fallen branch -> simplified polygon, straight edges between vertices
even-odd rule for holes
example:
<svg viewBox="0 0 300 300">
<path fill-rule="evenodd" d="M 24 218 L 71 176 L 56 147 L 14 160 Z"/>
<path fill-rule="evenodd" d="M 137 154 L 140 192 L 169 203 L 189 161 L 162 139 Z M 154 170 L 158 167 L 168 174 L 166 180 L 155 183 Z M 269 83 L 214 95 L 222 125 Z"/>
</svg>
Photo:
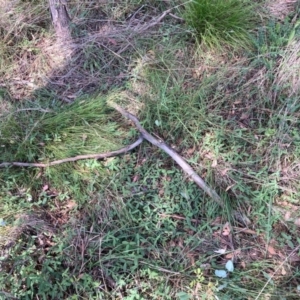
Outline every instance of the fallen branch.
<svg viewBox="0 0 300 300">
<path fill-rule="evenodd" d="M 188 174 L 191 179 L 207 194 L 215 201 L 221 206 L 224 207 L 224 204 L 221 199 L 219 195 L 204 182 L 204 181 L 193 169 L 182 157 L 171 148 L 163 142 L 156 139 L 143 128 L 140 123 L 137 117 L 128 112 L 118 105 L 114 103 L 109 104 L 125 117 L 131 120 L 139 131 L 144 139 L 161 149 L 165 152 L 181 167 L 184 172 Z"/>
<path fill-rule="evenodd" d="M 85 159 L 101 159 L 116 156 L 127 152 L 133 149 L 142 143 L 143 139 L 146 139 L 147 141 L 161 149 L 168 154 L 197 185 L 216 202 L 221 206 L 224 207 L 224 204 L 221 199 L 219 195 L 204 182 L 204 181 L 183 158 L 171 148 L 163 142 L 155 138 L 144 129 L 141 125 L 137 117 L 131 114 L 125 110 L 121 107 L 114 103 L 109 104 L 125 117 L 131 120 L 139 131 L 141 135 L 137 141 L 130 145 L 118 150 L 104 153 L 83 155 L 57 160 L 47 163 L 36 163 L 14 162 L 6 162 L 0 163 L 0 168 L 12 166 L 23 167 L 35 167 L 44 168 L 68 162 L 72 162 Z"/>
<path fill-rule="evenodd" d="M 85 159 L 101 159 L 116 156 L 127 152 L 130 151 L 142 143 L 144 137 L 140 136 L 139 139 L 132 144 L 118 150 L 104 153 L 93 154 L 83 155 L 79 155 L 74 157 L 57 160 L 47 163 L 34 163 L 12 162 L 6 162 L 0 163 L 0 168 L 9 167 L 9 166 L 28 167 L 37 167 L 44 168 L 68 162 L 72 162 Z"/>
</svg>

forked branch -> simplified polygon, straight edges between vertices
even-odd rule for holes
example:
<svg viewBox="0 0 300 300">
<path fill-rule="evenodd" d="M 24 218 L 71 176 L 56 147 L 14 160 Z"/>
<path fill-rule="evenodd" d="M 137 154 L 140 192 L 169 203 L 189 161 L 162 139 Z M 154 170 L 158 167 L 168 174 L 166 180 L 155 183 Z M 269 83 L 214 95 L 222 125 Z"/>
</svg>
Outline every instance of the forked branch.
<svg viewBox="0 0 300 300">
<path fill-rule="evenodd" d="M 118 105 L 114 103 L 109 104 L 124 116 L 132 121 L 143 137 L 145 139 L 152 144 L 158 147 L 168 154 L 182 169 L 199 187 L 215 201 L 221 206 L 224 207 L 224 204 L 221 199 L 219 195 L 204 182 L 204 181 L 193 169 L 182 157 L 166 144 L 164 142 L 160 141 L 147 132 L 141 125 L 137 117 L 128 112 Z"/>
</svg>

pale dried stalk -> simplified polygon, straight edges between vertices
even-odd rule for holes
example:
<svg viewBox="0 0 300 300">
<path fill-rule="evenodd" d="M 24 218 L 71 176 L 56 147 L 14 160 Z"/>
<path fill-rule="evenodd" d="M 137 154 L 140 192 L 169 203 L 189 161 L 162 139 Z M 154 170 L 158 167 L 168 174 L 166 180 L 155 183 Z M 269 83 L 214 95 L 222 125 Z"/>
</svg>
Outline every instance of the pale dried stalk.
<svg viewBox="0 0 300 300">
<path fill-rule="evenodd" d="M 140 136 L 139 139 L 132 144 L 118 150 L 104 153 L 93 154 L 83 155 L 79 155 L 74 157 L 57 160 L 47 163 L 35 163 L 13 162 L 6 162 L 0 163 L 0 168 L 9 167 L 9 166 L 26 167 L 35 167 L 44 168 L 68 162 L 72 162 L 85 159 L 101 159 L 111 157 L 113 157 L 127 152 L 130 151 L 142 143 L 144 137 Z"/>
</svg>

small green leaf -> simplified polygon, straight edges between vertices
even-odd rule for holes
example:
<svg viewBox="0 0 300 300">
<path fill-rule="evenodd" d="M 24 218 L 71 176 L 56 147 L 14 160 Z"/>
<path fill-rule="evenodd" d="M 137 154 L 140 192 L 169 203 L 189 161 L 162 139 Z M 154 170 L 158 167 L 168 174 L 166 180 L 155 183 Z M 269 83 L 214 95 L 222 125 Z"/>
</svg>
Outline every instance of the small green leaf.
<svg viewBox="0 0 300 300">
<path fill-rule="evenodd" d="M 190 198 L 187 192 L 181 192 L 181 194 L 180 192 L 181 196 L 187 200 L 191 199 Z"/>
<path fill-rule="evenodd" d="M 177 296 L 179 300 L 186 300 L 191 299 L 191 296 L 185 292 L 181 292 L 177 293 Z"/>
</svg>

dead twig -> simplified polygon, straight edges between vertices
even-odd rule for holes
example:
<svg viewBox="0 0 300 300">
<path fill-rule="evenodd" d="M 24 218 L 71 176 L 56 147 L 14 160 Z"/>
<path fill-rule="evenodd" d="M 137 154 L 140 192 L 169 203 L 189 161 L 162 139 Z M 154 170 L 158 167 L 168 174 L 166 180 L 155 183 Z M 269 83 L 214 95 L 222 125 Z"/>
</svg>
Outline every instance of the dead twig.
<svg viewBox="0 0 300 300">
<path fill-rule="evenodd" d="M 110 105 L 124 116 L 132 121 L 143 137 L 145 139 L 152 144 L 163 150 L 165 152 L 181 167 L 184 172 L 188 174 L 191 179 L 207 194 L 216 202 L 222 207 L 224 207 L 224 204 L 219 195 L 204 182 L 204 181 L 193 169 L 182 157 L 171 148 L 163 142 L 156 139 L 143 128 L 140 123 L 137 117 L 128 112 L 118 105 L 114 103 L 110 103 Z"/>
<path fill-rule="evenodd" d="M 153 18 L 152 22 L 147 23 L 142 26 L 138 28 L 137 27 L 137 32 L 139 32 L 140 33 L 145 31 L 152 27 L 153 27 L 161 22 L 163 18 L 164 18 L 174 9 L 172 8 L 165 11 L 159 16 L 155 18 Z M 134 30 L 136 30 L 135 28 Z"/>
<path fill-rule="evenodd" d="M 179 215 L 173 214 L 159 214 L 160 217 L 165 218 L 171 218 L 179 220 L 189 220 L 187 219 L 189 218 L 185 217 Z M 200 223 L 200 221 L 196 219 L 190 219 L 190 221 L 198 224 Z"/>
<path fill-rule="evenodd" d="M 9 166 L 26 167 L 35 167 L 44 168 L 68 162 L 72 162 L 85 159 L 101 159 L 105 158 L 112 157 L 128 152 L 135 148 L 142 143 L 144 137 L 140 136 L 139 139 L 132 144 L 118 150 L 104 153 L 82 155 L 79 155 L 74 157 L 57 160 L 47 163 L 35 163 L 13 162 L 6 162 L 0 163 L 0 168 L 9 167 Z"/>
</svg>

